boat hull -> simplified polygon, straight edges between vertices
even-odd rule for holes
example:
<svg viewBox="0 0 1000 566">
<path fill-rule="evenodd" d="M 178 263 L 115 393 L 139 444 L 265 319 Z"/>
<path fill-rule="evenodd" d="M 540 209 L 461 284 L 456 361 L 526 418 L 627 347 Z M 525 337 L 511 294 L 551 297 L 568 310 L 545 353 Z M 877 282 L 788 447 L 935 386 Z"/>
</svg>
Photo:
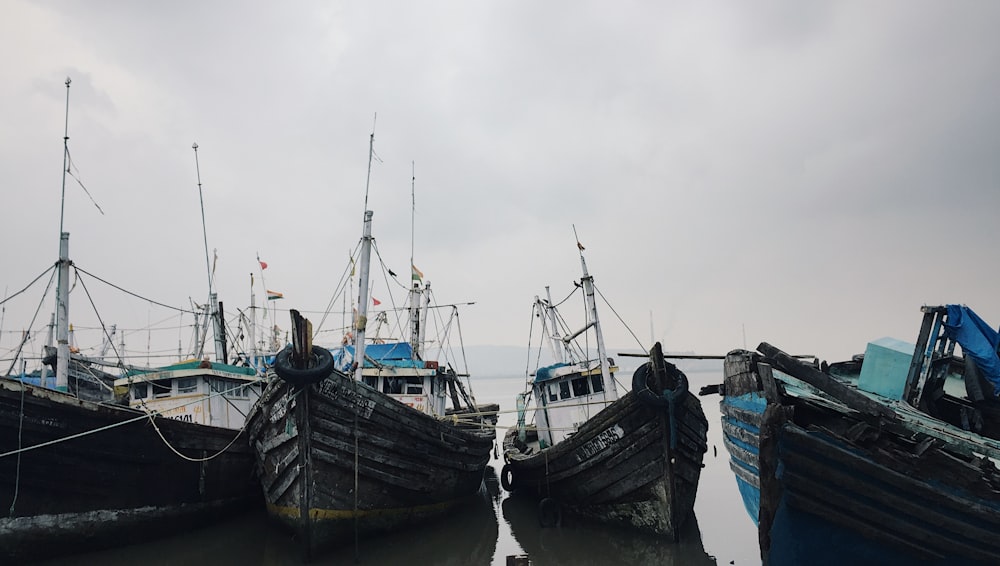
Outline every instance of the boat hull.
<svg viewBox="0 0 1000 566">
<path fill-rule="evenodd" d="M 256 454 L 269 515 L 298 538 L 305 554 L 311 556 L 362 534 L 393 529 L 439 515 L 474 498 L 483 485 L 485 472 L 495 441 L 494 427 L 467 424 L 461 418 L 435 419 L 336 371 L 318 383 L 298 387 L 274 378 L 249 417 L 250 438 Z"/>
<path fill-rule="evenodd" d="M 668 407 L 646 404 L 631 391 L 592 417 L 571 436 L 552 447 L 531 453 L 518 442 L 518 430 L 516 426 L 507 432 L 504 442 L 506 465 L 502 473 L 513 491 L 555 501 L 560 510 L 608 524 L 618 525 L 676 539 L 684 522 L 692 512 L 706 444 L 707 422 L 698 399 L 686 391 L 674 406 L 673 423 Z M 546 503 L 539 508 L 543 515 L 551 512 L 545 508 Z"/>
<path fill-rule="evenodd" d="M 788 393 L 800 385 L 782 375 L 772 395 L 763 392 L 769 370 L 762 380 L 754 355 L 740 351 L 727 356 L 722 407 L 726 446 L 749 513 L 758 524 L 761 556 L 765 564 L 914 564 L 994 564 L 1000 562 L 1000 544 L 995 535 L 1000 529 L 1000 473 L 990 460 L 961 452 L 939 438 L 955 433 L 948 424 L 913 413 L 894 421 L 875 419 L 817 394 Z M 899 403 L 893 407 L 902 413 L 908 409 Z"/>
<path fill-rule="evenodd" d="M 231 515 L 234 511 L 260 504 L 259 483 L 253 474 L 253 454 L 240 431 L 211 427 L 157 417 L 155 429 L 144 413 L 124 407 L 78 400 L 66 394 L 21 384 L 16 380 L 0 379 L 0 454 L 14 453 L 0 458 L 0 495 L 10 511 L 0 522 L 0 558 L 22 561 L 38 559 L 132 542 L 130 535 L 146 537 L 187 529 Z M 184 460 L 166 445 L 193 459 L 213 458 L 199 462 Z M 47 443 L 53 444 L 16 453 L 20 449 Z"/>
</svg>

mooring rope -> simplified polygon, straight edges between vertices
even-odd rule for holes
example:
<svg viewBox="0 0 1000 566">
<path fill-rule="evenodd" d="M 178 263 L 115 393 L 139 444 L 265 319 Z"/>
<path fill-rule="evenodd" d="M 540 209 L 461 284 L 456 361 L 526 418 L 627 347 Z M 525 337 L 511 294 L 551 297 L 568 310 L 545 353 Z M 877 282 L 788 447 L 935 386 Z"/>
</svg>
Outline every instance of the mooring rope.
<svg viewBox="0 0 1000 566">
<path fill-rule="evenodd" d="M 18 433 L 18 451 L 15 478 L 14 495 L 9 510 L 9 516 L 13 518 L 16 503 L 19 491 L 20 467 L 21 459 L 20 449 L 22 444 L 23 416 L 24 416 L 24 386 L 21 387 L 20 404 L 20 411 Z"/>
<path fill-rule="evenodd" d="M 13 455 L 18 455 L 25 452 L 52 445 L 112 429 L 121 426 L 157 416 L 164 416 L 156 411 L 150 409 L 143 404 L 141 408 L 143 413 L 136 417 L 94 429 L 55 439 L 38 444 L 26 447 L 20 447 L 16 450 L 12 450 L 4 453 L 0 453 L 0 459 Z M 223 391 L 214 393 L 203 399 L 198 399 L 178 406 L 173 408 L 179 408 L 196 403 L 200 403 L 209 398 L 228 393 L 244 386 L 242 385 Z M 25 384 L 21 383 L 22 397 L 24 393 Z M 23 406 L 22 404 L 21 416 L 23 420 Z M 125 409 L 131 409 L 131 407 L 118 407 Z M 167 445 L 173 450 L 174 447 Z M 246 425 L 244 422 L 244 430 Z M 243 429 L 239 431 L 242 433 Z"/>
<path fill-rule="evenodd" d="M 0 454 L 0 459 L 9 456 L 48 446 L 86 436 L 135 422 L 147 418 L 147 413 L 143 414 L 134 418 L 109 425 L 86 431 L 61 438 L 26 447 Z"/>
<path fill-rule="evenodd" d="M 197 463 L 209 461 L 219 456 L 229 450 L 246 429 L 246 421 L 237 434 L 229 444 L 221 450 L 212 456 L 201 458 L 194 458 L 184 455 L 171 445 L 157 425 L 155 421 L 155 416 L 161 416 L 154 412 L 148 413 L 150 422 L 157 433 L 163 441 L 166 446 L 177 455 L 183 459 L 188 461 Z"/>
</svg>

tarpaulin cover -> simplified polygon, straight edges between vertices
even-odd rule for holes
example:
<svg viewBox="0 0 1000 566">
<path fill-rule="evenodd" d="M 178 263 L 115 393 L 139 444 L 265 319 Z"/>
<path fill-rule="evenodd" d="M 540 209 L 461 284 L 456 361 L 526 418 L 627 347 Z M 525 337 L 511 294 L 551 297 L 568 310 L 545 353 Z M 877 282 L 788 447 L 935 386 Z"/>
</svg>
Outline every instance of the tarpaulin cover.
<svg viewBox="0 0 1000 566">
<path fill-rule="evenodd" d="M 947 305 L 947 317 L 944 323 L 946 334 L 961 346 L 964 353 L 975 361 L 982 374 L 993 385 L 994 397 L 1000 392 L 1000 358 L 997 353 L 998 344 L 1000 344 L 1000 334 L 991 327 L 969 308 L 963 305 Z"/>
<path fill-rule="evenodd" d="M 365 346 L 364 353 L 366 360 L 365 367 L 372 367 L 371 360 L 386 366 L 420 368 L 424 367 L 424 361 L 415 358 L 411 345 L 405 341 L 380 344 L 369 344 Z M 346 371 L 354 360 L 354 346 L 349 345 L 340 349 L 332 350 L 336 366 Z"/>
</svg>

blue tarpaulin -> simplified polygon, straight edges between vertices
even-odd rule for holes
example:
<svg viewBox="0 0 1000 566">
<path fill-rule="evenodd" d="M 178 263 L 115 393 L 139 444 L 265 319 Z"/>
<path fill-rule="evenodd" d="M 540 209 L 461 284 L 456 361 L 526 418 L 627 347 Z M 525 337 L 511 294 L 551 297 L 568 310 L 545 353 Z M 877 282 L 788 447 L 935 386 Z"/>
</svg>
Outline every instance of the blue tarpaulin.
<svg viewBox="0 0 1000 566">
<path fill-rule="evenodd" d="M 947 317 L 944 323 L 946 334 L 960 345 L 965 355 L 973 359 L 985 378 L 993 385 L 994 397 L 1000 392 L 1000 358 L 997 353 L 997 349 L 1000 344 L 1000 333 L 991 327 L 969 308 L 963 305 L 947 305 Z"/>
<path fill-rule="evenodd" d="M 570 365 L 565 363 L 557 363 L 540 368 L 536 372 L 535 382 L 542 382 L 553 378 L 555 370 Z"/>
<path fill-rule="evenodd" d="M 373 367 L 371 360 L 385 366 L 420 368 L 424 367 L 424 361 L 414 357 L 412 346 L 406 342 L 394 342 L 381 344 L 367 344 L 364 353 L 366 360 L 365 367 Z M 336 366 L 343 371 L 347 371 L 354 360 L 354 346 L 348 345 L 341 348 L 332 350 Z"/>
</svg>

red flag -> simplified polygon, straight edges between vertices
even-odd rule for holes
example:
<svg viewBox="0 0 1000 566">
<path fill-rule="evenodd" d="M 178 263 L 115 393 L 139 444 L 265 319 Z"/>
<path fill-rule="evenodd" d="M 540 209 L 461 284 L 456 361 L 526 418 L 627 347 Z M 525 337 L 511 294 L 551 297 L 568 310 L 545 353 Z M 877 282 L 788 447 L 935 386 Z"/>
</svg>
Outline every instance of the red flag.
<svg viewBox="0 0 1000 566">
<path fill-rule="evenodd" d="M 380 305 L 380 301 L 373 297 L 372 296 L 372 301 L 374 306 L 376 306 Z"/>
<path fill-rule="evenodd" d="M 262 269 L 267 269 L 268 265 L 266 262 L 259 260 L 258 259 L 261 269 L 264 270 Z"/>
</svg>

